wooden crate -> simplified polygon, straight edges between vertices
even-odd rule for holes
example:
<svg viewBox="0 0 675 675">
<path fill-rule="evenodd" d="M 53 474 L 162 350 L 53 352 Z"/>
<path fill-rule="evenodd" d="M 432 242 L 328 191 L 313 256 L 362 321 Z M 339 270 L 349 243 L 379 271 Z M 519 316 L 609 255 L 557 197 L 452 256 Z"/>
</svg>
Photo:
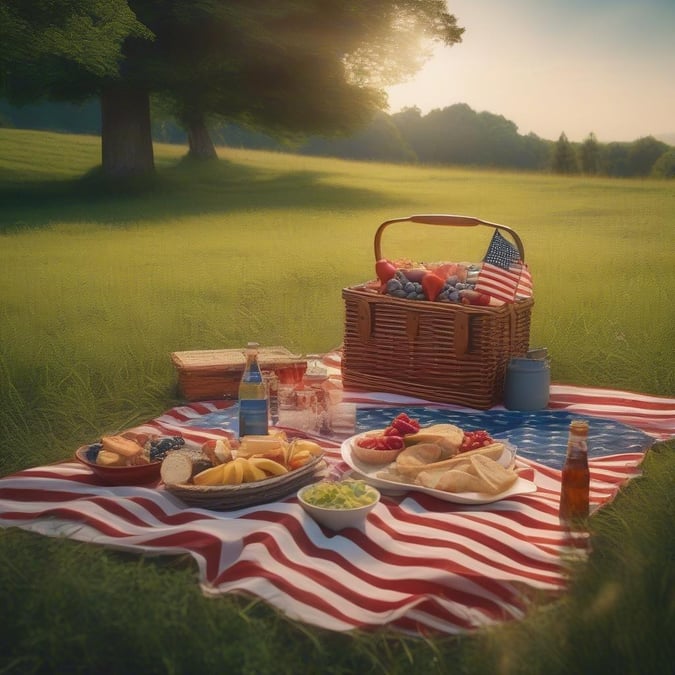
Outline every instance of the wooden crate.
<svg viewBox="0 0 675 675">
<path fill-rule="evenodd" d="M 178 383 L 182 396 L 189 401 L 210 400 L 224 398 L 236 399 L 238 395 L 238 388 L 245 364 L 244 347 L 238 349 L 204 350 L 173 352 L 171 358 L 178 374 Z M 259 363 L 262 370 L 275 370 L 284 366 L 296 363 L 306 363 L 306 359 L 280 346 L 259 348 Z"/>
</svg>

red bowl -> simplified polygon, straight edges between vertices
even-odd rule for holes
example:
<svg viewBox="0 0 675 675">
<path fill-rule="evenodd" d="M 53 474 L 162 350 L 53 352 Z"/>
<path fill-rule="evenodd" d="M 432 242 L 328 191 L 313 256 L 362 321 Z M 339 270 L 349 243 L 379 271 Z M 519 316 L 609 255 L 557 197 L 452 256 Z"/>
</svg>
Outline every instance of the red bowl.
<svg viewBox="0 0 675 675">
<path fill-rule="evenodd" d="M 75 454 L 76 459 L 91 469 L 96 476 L 104 483 L 110 485 L 134 485 L 150 483 L 159 480 L 160 476 L 161 461 L 155 461 L 147 464 L 128 466 L 106 466 L 97 464 L 87 459 L 86 454 L 90 447 L 90 445 L 79 447 Z"/>
</svg>

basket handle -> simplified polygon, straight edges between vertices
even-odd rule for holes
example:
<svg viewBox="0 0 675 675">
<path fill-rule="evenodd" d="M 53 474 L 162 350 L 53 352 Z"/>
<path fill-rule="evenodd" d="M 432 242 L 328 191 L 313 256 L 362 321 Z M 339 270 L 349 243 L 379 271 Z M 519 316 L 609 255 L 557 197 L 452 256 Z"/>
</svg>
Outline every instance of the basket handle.
<svg viewBox="0 0 675 675">
<path fill-rule="evenodd" d="M 379 226 L 375 234 L 374 241 L 374 252 L 376 261 L 382 259 L 381 250 L 381 240 L 384 229 L 393 223 L 402 222 L 411 222 L 432 225 L 454 226 L 469 227 L 481 225 L 486 226 L 507 232 L 513 240 L 519 252 L 521 260 L 525 260 L 523 243 L 518 234 L 511 228 L 507 226 L 494 223 L 469 216 L 437 214 L 421 214 L 391 219 L 384 222 Z"/>
</svg>

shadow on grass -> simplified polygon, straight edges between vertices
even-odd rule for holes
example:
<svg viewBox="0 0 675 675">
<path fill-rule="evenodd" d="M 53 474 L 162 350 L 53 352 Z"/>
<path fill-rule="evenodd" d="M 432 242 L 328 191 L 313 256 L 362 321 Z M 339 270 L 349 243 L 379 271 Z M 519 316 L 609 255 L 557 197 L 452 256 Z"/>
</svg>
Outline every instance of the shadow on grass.
<svg viewBox="0 0 675 675">
<path fill-rule="evenodd" d="M 304 206 L 325 210 L 371 208 L 391 203 L 391 196 L 374 191 L 330 184 L 330 172 L 258 169 L 225 160 L 196 161 L 183 158 L 171 166 L 158 168 L 153 175 L 141 178 L 111 180 L 103 175 L 98 167 L 80 178 L 65 180 L 12 180 L 10 176 L 0 174 L 0 203 L 4 204 L 0 218 L 0 232 L 5 233 L 47 226 L 55 220 L 98 222 L 108 225 L 121 225 L 142 220 L 147 222 L 206 213 L 231 213 L 239 210 L 296 208 Z"/>
</svg>

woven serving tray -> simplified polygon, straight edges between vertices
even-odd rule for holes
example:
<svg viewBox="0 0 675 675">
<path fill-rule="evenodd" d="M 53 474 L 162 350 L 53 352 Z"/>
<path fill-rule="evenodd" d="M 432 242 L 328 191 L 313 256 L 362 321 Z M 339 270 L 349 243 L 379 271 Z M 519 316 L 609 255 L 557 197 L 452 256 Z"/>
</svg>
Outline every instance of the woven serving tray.
<svg viewBox="0 0 675 675">
<path fill-rule="evenodd" d="M 189 484 L 168 484 L 164 486 L 166 490 L 190 506 L 215 510 L 231 510 L 266 503 L 287 497 L 305 485 L 316 481 L 322 478 L 327 468 L 325 460 L 320 456 L 314 458 L 305 465 L 286 474 L 259 481 L 237 485 L 211 486 L 205 486 Z"/>
</svg>

